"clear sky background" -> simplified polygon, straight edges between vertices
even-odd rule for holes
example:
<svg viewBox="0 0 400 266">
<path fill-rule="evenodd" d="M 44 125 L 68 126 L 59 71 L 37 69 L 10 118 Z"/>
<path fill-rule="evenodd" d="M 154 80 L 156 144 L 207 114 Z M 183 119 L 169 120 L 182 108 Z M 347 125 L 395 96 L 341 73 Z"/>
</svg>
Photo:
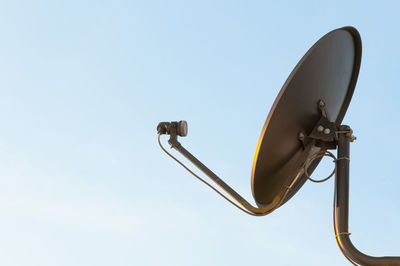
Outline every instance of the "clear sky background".
<svg viewBox="0 0 400 266">
<path fill-rule="evenodd" d="M 399 110 L 400 6 L 394 1 L 55 1 L 1 1 L 0 9 L 0 266 L 106 265 L 347 265 L 334 240 L 332 221 L 333 179 L 321 184 L 308 183 L 287 203 L 272 214 L 261 218 L 248 216 L 231 206 L 194 178 L 161 151 L 156 140 L 157 122 L 186 119 L 189 124 L 189 136 L 181 141 L 193 153 L 247 199 L 252 201 L 250 182 L 252 161 L 258 137 L 272 103 L 290 72 L 306 51 L 324 34 L 336 28 L 351 25 L 359 30 L 363 43 L 363 56 L 359 80 L 344 123 L 351 125 L 358 139 L 351 147 L 350 229 L 352 240 L 359 249 L 370 255 L 400 255 L 400 205 L 398 168 L 400 164 Z M 327 159 L 316 172 L 315 178 L 329 173 L 333 164 Z"/>
</svg>

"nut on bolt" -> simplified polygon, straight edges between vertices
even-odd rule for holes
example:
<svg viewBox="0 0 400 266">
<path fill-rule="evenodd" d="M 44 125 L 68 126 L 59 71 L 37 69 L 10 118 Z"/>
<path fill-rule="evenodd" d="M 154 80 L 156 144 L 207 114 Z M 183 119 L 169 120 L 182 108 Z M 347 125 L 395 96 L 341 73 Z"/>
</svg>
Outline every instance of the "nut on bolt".
<svg viewBox="0 0 400 266">
<path fill-rule="evenodd" d="M 329 128 L 325 128 L 323 132 L 325 132 L 323 133 L 327 135 L 330 134 L 331 130 Z"/>
<path fill-rule="evenodd" d="M 345 135 L 349 138 L 350 142 L 354 142 L 357 138 L 357 137 L 353 135 L 353 130 L 351 130 Z"/>
</svg>

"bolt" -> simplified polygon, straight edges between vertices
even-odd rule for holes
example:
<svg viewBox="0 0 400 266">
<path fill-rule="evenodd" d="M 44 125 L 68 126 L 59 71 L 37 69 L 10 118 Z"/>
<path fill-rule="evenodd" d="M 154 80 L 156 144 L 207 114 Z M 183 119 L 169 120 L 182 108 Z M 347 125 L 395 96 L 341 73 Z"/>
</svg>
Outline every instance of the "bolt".
<svg viewBox="0 0 400 266">
<path fill-rule="evenodd" d="M 330 132 L 331 132 L 329 128 L 325 128 L 323 132 L 325 132 L 323 133 L 327 135 L 330 134 Z"/>
<path fill-rule="evenodd" d="M 317 127 L 317 131 L 320 133 L 324 131 L 324 127 L 321 125 Z"/>
</svg>

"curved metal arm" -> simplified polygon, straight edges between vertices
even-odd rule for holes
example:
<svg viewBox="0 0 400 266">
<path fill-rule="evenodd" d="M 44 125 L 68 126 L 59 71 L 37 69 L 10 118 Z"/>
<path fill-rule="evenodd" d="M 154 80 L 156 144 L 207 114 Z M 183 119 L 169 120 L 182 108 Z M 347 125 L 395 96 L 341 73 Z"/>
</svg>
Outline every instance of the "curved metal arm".
<svg viewBox="0 0 400 266">
<path fill-rule="evenodd" d="M 336 187 L 336 198 L 335 215 L 336 227 L 335 229 L 339 247 L 341 248 L 344 254 L 352 260 L 362 265 L 400 265 L 400 257 L 372 257 L 361 252 L 354 247 L 349 237 L 348 228 L 349 192 L 349 160 L 337 160 Z M 349 158 L 350 152 L 350 145 L 349 145 L 351 136 L 346 133 L 338 133 L 338 158 Z M 347 126 L 340 126 L 340 132 L 347 132 L 351 129 Z"/>
<path fill-rule="evenodd" d="M 212 180 L 249 212 L 247 213 L 256 216 L 261 216 L 266 215 L 278 208 L 290 190 L 296 179 L 292 183 L 287 189 L 284 193 L 283 197 L 280 197 L 280 200 L 276 200 L 269 204 L 265 207 L 261 208 L 255 207 L 248 202 L 233 189 L 222 180 L 188 151 L 177 141 L 177 137 L 175 134 L 171 134 L 171 136 L 168 142 L 171 146 L 179 152 Z"/>
</svg>

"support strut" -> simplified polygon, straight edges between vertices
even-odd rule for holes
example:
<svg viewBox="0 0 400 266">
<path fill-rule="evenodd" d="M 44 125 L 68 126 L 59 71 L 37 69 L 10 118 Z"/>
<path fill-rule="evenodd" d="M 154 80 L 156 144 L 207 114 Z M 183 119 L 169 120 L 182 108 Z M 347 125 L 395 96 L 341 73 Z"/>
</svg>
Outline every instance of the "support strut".
<svg viewBox="0 0 400 266">
<path fill-rule="evenodd" d="M 252 205 L 235 191 L 235 190 L 228 185 L 213 172 L 201 162 L 187 150 L 177 141 L 177 137 L 175 134 L 171 134 L 169 141 L 168 141 L 172 148 L 176 149 L 179 152 L 187 159 L 219 186 L 234 199 L 243 207 L 246 209 L 245 212 L 251 215 L 257 216 L 261 216 L 266 215 L 272 212 L 277 208 L 278 208 L 281 202 L 279 201 L 275 201 L 268 205 L 262 208 L 255 207 Z M 290 190 L 290 188 L 287 188 L 285 196 Z"/>
</svg>

